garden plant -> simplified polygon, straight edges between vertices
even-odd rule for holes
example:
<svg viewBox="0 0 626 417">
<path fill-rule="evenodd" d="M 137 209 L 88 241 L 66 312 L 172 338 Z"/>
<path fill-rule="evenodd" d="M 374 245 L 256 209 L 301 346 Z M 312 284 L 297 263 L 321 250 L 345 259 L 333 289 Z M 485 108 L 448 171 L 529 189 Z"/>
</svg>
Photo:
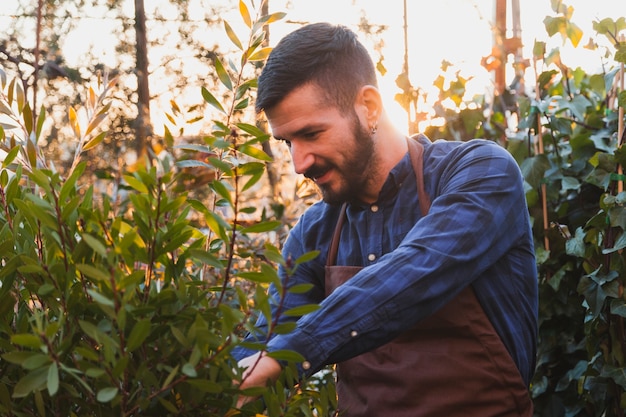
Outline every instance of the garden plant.
<svg viewBox="0 0 626 417">
<path fill-rule="evenodd" d="M 242 373 L 230 354 L 260 315 L 270 316 L 270 303 L 278 303 L 279 313 L 295 319 L 318 308 L 314 305 L 282 312 L 279 300 L 268 300 L 267 286 L 274 282 L 284 296 L 286 291 L 307 291 L 308 287 L 282 285 L 275 270 L 280 263 L 290 272 L 317 255 L 313 252 L 298 259 L 282 259 L 279 248 L 290 227 L 281 204 L 259 204 L 256 198 L 271 160 L 261 144 L 271 139 L 252 113 L 257 70 L 269 53 L 263 27 L 283 19 L 284 13 L 262 14 L 239 1 L 239 15 L 249 31 L 244 38 L 225 20 L 223 29 L 239 54 L 230 60 L 214 60 L 214 70 L 227 94 L 201 89 L 211 128 L 194 143 L 180 143 L 176 120 L 187 116 L 173 101 L 163 139 L 164 153 L 136 164 L 103 188 L 84 175 L 87 160 L 105 138 L 111 92 L 117 81 L 103 76 L 88 92 L 81 105 L 68 109 L 68 124 L 75 136 L 75 155 L 70 168 L 61 173 L 47 157 L 40 142 L 47 125 L 45 109 L 32 109 L 21 84 L 0 69 L 0 388 L 0 416 L 329 416 L 334 412 L 335 398 L 332 367 L 306 380 L 299 380 L 294 366 L 286 366 L 276 385 L 244 392 L 260 399 L 236 409 Z M 624 417 L 626 406 L 626 258 L 626 210 L 624 133 L 626 40 L 626 17 L 612 17 L 594 22 L 596 37 L 609 40 L 601 73 L 589 74 L 562 61 L 559 50 L 546 51 L 545 43 L 536 42 L 530 66 L 535 70 L 534 86 L 526 80 L 526 91 L 506 91 L 506 96 L 465 98 L 465 79 L 437 80 L 441 101 L 453 97 L 454 108 L 436 107 L 445 123 L 424 132 L 433 139 L 466 140 L 479 137 L 497 141 L 514 155 L 524 175 L 535 240 L 540 297 L 537 369 L 530 388 L 537 416 Z M 572 18 L 572 10 L 560 1 L 552 1 L 555 15 L 544 20 L 549 37 L 558 34 L 576 46 L 582 37 Z M 205 193 L 195 194 L 181 187 L 182 179 L 203 173 Z M 295 351 L 271 352 L 272 356 L 291 364 L 303 360 Z M 294 323 L 271 327 L 266 337 L 293 329 Z M 245 346 L 263 351 L 264 342 Z"/>
</svg>

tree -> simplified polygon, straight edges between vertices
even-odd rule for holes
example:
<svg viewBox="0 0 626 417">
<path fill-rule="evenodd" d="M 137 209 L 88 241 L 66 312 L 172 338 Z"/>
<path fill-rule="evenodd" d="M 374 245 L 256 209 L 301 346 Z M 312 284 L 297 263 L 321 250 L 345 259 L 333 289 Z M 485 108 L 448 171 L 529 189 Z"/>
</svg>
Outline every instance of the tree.
<svg viewBox="0 0 626 417">
<path fill-rule="evenodd" d="M 190 2 L 172 0 L 169 4 L 173 19 L 156 9 L 154 18 L 147 21 L 143 1 L 134 2 L 134 16 L 125 16 L 124 0 L 102 0 L 88 5 L 73 1 L 49 2 L 40 1 L 23 2 L 18 6 L 13 24 L 6 32 L 6 38 L 0 42 L 0 63 L 11 74 L 16 74 L 21 78 L 26 92 L 36 105 L 38 96 L 45 96 L 47 101 L 43 103 L 49 114 L 58 115 L 42 140 L 51 142 L 46 151 L 60 165 L 68 164 L 71 158 L 62 149 L 68 146 L 67 140 L 69 133 L 60 129 L 67 106 L 75 102 L 84 93 L 81 89 L 84 82 L 93 82 L 106 73 L 119 80 L 121 91 L 111 110 L 115 124 L 103 148 L 102 159 L 91 160 L 91 171 L 105 177 L 115 176 L 130 153 L 136 153 L 141 164 L 145 158 L 152 159 L 155 153 L 150 144 L 154 129 L 151 119 L 151 103 L 165 93 L 175 97 L 188 95 L 189 90 L 202 84 L 219 85 L 207 70 L 200 76 L 196 73 L 193 78 L 183 72 L 182 62 L 197 68 L 209 68 L 220 53 L 217 43 L 207 46 L 198 39 L 211 39 L 207 35 L 220 23 L 219 16 L 231 5 L 216 6 L 203 1 L 199 8 L 206 11 L 203 17 L 189 12 Z M 95 56 L 86 56 L 80 68 L 68 68 L 61 46 L 66 37 L 78 24 L 80 15 L 115 22 L 112 31 L 118 34 L 117 61 L 109 68 Z M 176 44 L 175 53 L 165 53 L 163 48 L 158 49 L 157 45 L 167 43 L 165 39 Z M 30 40 L 22 35 L 34 21 L 36 39 Z M 171 77 L 166 88 L 151 88 L 164 76 Z M 50 93 L 56 90 L 65 91 L 59 97 L 68 97 L 64 103 L 51 102 L 58 96 Z M 135 102 L 135 109 L 120 106 L 128 96 Z M 34 43 L 33 49 L 27 46 L 29 40 Z"/>
</svg>

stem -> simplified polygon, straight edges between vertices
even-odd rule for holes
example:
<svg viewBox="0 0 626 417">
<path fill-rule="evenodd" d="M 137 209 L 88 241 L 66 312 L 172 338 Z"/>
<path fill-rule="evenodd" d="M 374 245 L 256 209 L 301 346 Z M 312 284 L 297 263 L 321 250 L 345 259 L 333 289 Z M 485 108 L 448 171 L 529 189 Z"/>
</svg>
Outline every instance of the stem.
<svg viewBox="0 0 626 417">
<path fill-rule="evenodd" d="M 153 224 L 149 224 L 154 228 L 154 234 L 152 239 L 149 244 L 148 257 L 149 257 L 146 269 L 146 274 L 144 290 L 144 302 L 147 302 L 149 295 L 153 272 L 154 263 L 156 262 L 155 257 L 160 214 L 160 205 L 163 192 L 163 189 L 160 178 L 157 185 L 158 189 L 156 199 L 156 211 Z M 148 220 L 152 223 L 152 219 Z"/>
<path fill-rule="evenodd" d="M 549 225 L 548 219 L 547 198 L 547 187 L 545 183 L 541 183 L 541 197 L 543 220 L 544 244 L 545 251 L 550 251 L 550 242 L 547 234 Z M 541 113 L 537 111 L 537 132 L 536 132 L 538 143 L 537 154 L 544 154 L 544 149 L 542 133 Z M 537 69 L 537 60 L 533 58 L 533 66 L 535 74 L 535 99 L 539 102 L 541 95 L 539 88 L 539 75 Z"/>
<path fill-rule="evenodd" d="M 240 176 L 236 173 L 239 171 L 235 168 L 235 192 L 233 204 L 234 219 L 232 226 L 232 234 L 229 247 L 228 260 L 224 273 L 224 279 L 219 299 L 218 298 L 218 304 L 222 304 L 230 278 L 230 272 L 234 261 L 236 236 L 237 234 L 239 197 L 240 196 L 239 189 L 239 184 Z"/>
</svg>

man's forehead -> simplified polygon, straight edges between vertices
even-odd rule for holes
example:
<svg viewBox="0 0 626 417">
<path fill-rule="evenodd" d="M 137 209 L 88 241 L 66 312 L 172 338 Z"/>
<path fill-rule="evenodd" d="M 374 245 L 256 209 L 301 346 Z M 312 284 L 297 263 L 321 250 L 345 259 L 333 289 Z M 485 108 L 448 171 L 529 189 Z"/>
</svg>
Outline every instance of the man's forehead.
<svg viewBox="0 0 626 417">
<path fill-rule="evenodd" d="M 265 115 L 271 130 L 275 136 L 279 136 L 292 135 L 301 131 L 321 126 L 327 123 L 328 119 L 335 116 L 340 112 L 335 107 L 327 105 L 321 104 L 314 95 L 309 94 L 308 90 L 301 90 L 288 95 L 279 103 L 272 108 L 265 111 Z"/>
</svg>

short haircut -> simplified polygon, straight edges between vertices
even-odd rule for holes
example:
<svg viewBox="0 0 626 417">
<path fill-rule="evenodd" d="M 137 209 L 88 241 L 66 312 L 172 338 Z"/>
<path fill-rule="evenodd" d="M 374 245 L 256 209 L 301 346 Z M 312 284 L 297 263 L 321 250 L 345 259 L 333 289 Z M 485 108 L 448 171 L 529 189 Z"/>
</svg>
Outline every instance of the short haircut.
<svg viewBox="0 0 626 417">
<path fill-rule="evenodd" d="M 358 90 L 365 85 L 378 86 L 374 65 L 368 52 L 358 40 L 356 34 L 345 26 L 326 23 L 314 23 L 303 26 L 284 37 L 271 52 L 259 78 L 255 109 L 257 114 L 270 109 L 279 103 L 284 97 L 295 89 L 309 83 L 315 84 L 323 90 L 329 105 L 333 105 L 343 112 L 351 111 Z"/>
</svg>

